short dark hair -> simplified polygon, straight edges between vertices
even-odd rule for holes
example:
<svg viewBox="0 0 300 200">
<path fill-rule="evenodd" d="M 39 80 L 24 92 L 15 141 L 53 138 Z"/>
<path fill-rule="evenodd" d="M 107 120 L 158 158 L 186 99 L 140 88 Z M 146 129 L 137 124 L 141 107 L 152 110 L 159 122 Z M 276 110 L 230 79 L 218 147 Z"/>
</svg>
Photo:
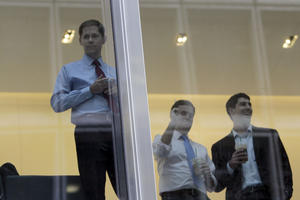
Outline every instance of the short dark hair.
<svg viewBox="0 0 300 200">
<path fill-rule="evenodd" d="M 190 107 L 192 107 L 194 112 L 195 112 L 195 107 L 194 106 L 190 101 L 186 100 L 179 100 L 175 102 L 171 108 L 172 111 L 173 109 L 178 107 L 182 105 L 192 106 Z"/>
<path fill-rule="evenodd" d="M 226 110 L 228 115 L 230 116 L 230 111 L 229 113 L 230 108 L 235 108 L 235 107 L 237 103 L 239 98 L 245 98 L 249 100 L 250 102 L 250 98 L 247 94 L 243 93 L 239 93 L 232 95 L 229 99 L 226 104 Z"/>
<path fill-rule="evenodd" d="M 105 34 L 105 29 L 102 23 L 101 24 L 98 20 L 92 19 L 89 20 L 87 20 L 82 23 L 81 24 L 79 28 L 79 36 L 81 37 L 83 30 L 85 27 L 94 26 L 98 27 L 99 32 L 102 36 L 103 38 Z"/>
</svg>

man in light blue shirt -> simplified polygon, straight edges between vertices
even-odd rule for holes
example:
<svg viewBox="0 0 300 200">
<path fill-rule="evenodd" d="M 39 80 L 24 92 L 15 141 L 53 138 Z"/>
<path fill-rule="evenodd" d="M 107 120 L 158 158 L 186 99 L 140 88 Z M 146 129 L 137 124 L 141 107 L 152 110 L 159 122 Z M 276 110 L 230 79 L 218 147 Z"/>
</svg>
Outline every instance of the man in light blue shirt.
<svg viewBox="0 0 300 200">
<path fill-rule="evenodd" d="M 112 126 L 111 97 L 115 92 L 115 87 L 110 85 L 115 85 L 116 74 L 115 69 L 103 62 L 101 55 L 101 51 L 106 39 L 104 28 L 102 24 L 96 20 L 87 20 L 79 26 L 80 43 L 84 50 L 85 54 L 81 60 L 70 63 L 63 66 L 58 74 L 53 94 L 51 98 L 51 106 L 55 112 L 62 112 L 72 108 L 71 118 L 71 122 L 76 125 L 75 134 L 76 147 L 79 171 L 84 191 L 88 200 L 105 200 L 105 180 L 107 171 L 114 189 L 116 188 L 113 147 L 112 140 Z"/>
</svg>

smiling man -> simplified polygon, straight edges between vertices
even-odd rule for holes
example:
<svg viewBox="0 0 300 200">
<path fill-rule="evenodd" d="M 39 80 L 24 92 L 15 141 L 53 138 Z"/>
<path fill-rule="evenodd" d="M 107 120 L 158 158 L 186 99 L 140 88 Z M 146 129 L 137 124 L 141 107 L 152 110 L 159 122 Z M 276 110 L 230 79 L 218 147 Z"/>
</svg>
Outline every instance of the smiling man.
<svg viewBox="0 0 300 200">
<path fill-rule="evenodd" d="M 291 198 L 293 190 L 292 172 L 290 166 L 288 157 L 276 129 L 260 128 L 251 125 L 252 107 L 249 96 L 244 93 L 239 93 L 230 97 L 226 104 L 226 109 L 228 114 L 233 122 L 233 128 L 230 134 L 216 143 L 212 147 L 212 155 L 216 170 L 215 174 L 218 181 L 216 192 L 222 191 L 226 187 L 226 200 L 287 200 Z"/>
<path fill-rule="evenodd" d="M 171 119 L 165 132 L 161 135 L 156 136 L 153 143 L 153 148 L 154 156 L 157 161 L 158 171 L 160 177 L 159 182 L 160 195 L 162 196 L 162 200 L 207 200 L 209 199 L 206 194 L 206 190 L 212 192 L 216 184 L 216 180 L 213 173 L 215 169 L 214 165 L 208 156 L 206 148 L 202 145 L 194 142 L 188 138 L 188 134 L 192 126 L 195 110 L 194 106 L 190 101 L 184 100 L 180 100 L 175 102 L 171 109 L 170 116 Z"/>
<path fill-rule="evenodd" d="M 62 112 L 72 108 L 71 121 L 75 126 L 75 137 L 78 165 L 80 176 L 84 190 L 86 194 L 87 200 L 105 200 L 105 191 L 106 171 L 115 190 L 116 186 L 112 134 L 112 113 L 110 107 L 110 99 L 115 91 L 109 90 L 109 83 L 114 84 L 116 76 L 115 68 L 108 65 L 102 60 L 101 53 L 102 47 L 106 41 L 106 37 L 103 25 L 98 20 L 87 20 L 80 25 L 79 30 L 79 41 L 84 51 L 84 55 L 82 59 L 65 65 L 61 68 L 57 78 L 53 94 L 51 98 L 51 106 L 55 112 Z"/>
</svg>

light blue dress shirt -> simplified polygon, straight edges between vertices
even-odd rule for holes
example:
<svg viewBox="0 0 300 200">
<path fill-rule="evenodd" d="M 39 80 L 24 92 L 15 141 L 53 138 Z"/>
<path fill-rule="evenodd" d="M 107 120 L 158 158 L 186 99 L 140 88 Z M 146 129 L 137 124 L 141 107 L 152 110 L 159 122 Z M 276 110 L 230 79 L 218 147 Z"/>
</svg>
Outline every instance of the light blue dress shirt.
<svg viewBox="0 0 300 200">
<path fill-rule="evenodd" d="M 93 95 L 90 90 L 90 87 L 94 82 L 97 78 L 95 67 L 92 63 L 94 60 L 86 55 L 84 55 L 82 59 L 78 61 L 73 62 L 63 66 L 58 74 L 53 94 L 51 98 L 51 106 L 55 112 L 62 112 L 71 108 L 72 109 L 71 118 L 71 122 L 76 125 L 99 125 L 104 124 L 111 123 L 111 113 L 108 104 L 107 100 L 101 95 Z M 115 68 L 110 66 L 103 62 L 104 61 L 100 58 L 97 60 L 100 62 L 102 71 L 103 71 L 107 78 L 116 79 L 116 73 Z"/>
<path fill-rule="evenodd" d="M 207 162 L 211 172 L 211 175 L 214 181 L 214 185 L 210 188 L 206 187 L 203 177 L 199 176 L 200 181 L 199 188 L 197 188 L 193 181 L 191 171 L 187 161 L 187 156 L 184 144 L 184 139 L 180 138 L 182 134 L 176 130 L 173 132 L 173 136 L 170 145 L 167 145 L 161 142 L 161 135 L 157 135 L 154 139 L 152 146 L 155 159 L 157 161 L 159 177 L 159 187 L 160 193 L 170 191 L 174 191 L 182 189 L 189 189 L 196 188 L 204 193 L 213 191 L 217 183 L 217 181 L 214 175 L 215 167 L 208 155 L 207 150 L 203 145 L 194 142 L 190 140 L 190 142 L 195 154 L 195 158 L 201 158 Z"/>
<path fill-rule="evenodd" d="M 235 140 L 235 144 L 247 144 L 248 161 L 242 164 L 243 179 L 243 183 L 242 187 L 243 189 L 249 186 L 260 184 L 262 183 L 258 170 L 257 164 L 256 162 L 254 149 L 253 142 L 252 126 L 250 125 L 246 133 L 240 134 L 233 130 L 232 131 Z M 227 168 L 230 174 L 234 173 L 233 172 L 233 168 L 232 170 L 230 167 L 228 162 L 227 167 Z"/>
</svg>

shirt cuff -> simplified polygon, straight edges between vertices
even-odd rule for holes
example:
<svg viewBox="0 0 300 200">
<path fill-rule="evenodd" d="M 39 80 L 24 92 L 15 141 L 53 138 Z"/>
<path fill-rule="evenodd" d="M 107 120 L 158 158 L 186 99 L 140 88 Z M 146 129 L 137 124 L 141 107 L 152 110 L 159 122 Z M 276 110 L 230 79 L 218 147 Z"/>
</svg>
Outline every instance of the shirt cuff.
<svg viewBox="0 0 300 200">
<path fill-rule="evenodd" d="M 87 97 L 85 98 L 88 99 L 92 97 L 93 95 L 90 90 L 90 86 L 86 87 L 81 90 L 82 94 L 83 94 Z"/>
<path fill-rule="evenodd" d="M 163 151 L 169 152 L 170 151 L 172 147 L 171 143 L 168 145 L 162 142 L 161 139 L 160 139 L 157 144 L 159 147 L 159 148 L 165 150 Z"/>
<path fill-rule="evenodd" d="M 229 165 L 229 161 L 227 164 L 227 170 L 230 175 L 232 175 L 234 171 Z"/>
<path fill-rule="evenodd" d="M 211 188 L 207 188 L 207 191 L 210 192 L 215 191 L 215 189 L 217 185 L 217 180 L 213 173 L 211 171 L 211 177 L 213 180 L 213 186 Z"/>
<path fill-rule="evenodd" d="M 156 160 L 159 157 L 166 157 L 168 155 L 172 148 L 172 145 L 167 145 L 162 142 L 161 143 L 161 138 L 159 137 L 157 138 L 155 138 L 155 140 L 153 144 L 153 149 Z"/>
</svg>

